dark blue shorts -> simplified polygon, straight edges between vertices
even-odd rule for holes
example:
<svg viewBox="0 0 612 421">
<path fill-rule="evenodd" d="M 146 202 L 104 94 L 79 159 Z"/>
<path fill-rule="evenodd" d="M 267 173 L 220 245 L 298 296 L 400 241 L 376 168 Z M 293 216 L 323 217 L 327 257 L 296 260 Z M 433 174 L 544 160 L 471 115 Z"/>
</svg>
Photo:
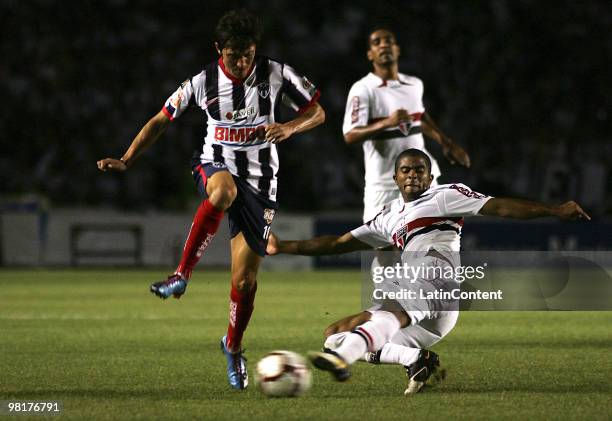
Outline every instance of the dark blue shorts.
<svg viewBox="0 0 612 421">
<path fill-rule="evenodd" d="M 232 239 L 240 232 L 242 232 L 249 247 L 257 254 L 264 257 L 273 219 L 278 207 L 277 203 L 259 195 L 250 187 L 246 181 L 236 176 L 232 175 L 235 184 L 237 188 L 237 196 L 227 212 Z M 206 191 L 206 181 L 214 174 L 220 171 L 228 171 L 227 167 L 220 163 L 212 163 L 202 164 L 198 162 L 192 167 L 192 172 L 198 191 L 204 199 L 208 198 Z"/>
</svg>

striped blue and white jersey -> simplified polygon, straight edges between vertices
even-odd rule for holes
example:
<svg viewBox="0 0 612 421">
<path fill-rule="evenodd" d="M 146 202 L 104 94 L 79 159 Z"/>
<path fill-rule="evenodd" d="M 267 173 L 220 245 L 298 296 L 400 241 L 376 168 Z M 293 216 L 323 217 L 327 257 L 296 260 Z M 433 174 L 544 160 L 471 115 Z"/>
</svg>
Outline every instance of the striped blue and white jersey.
<svg viewBox="0 0 612 421">
<path fill-rule="evenodd" d="M 232 175 L 242 177 L 258 194 L 276 202 L 277 187 L 278 157 L 276 145 L 265 141 L 264 126 L 275 122 L 281 103 L 300 113 L 305 111 L 317 101 L 320 94 L 314 85 L 305 77 L 300 75 L 290 66 L 263 56 L 257 56 L 248 76 L 243 80 L 236 79 L 225 69 L 222 59 L 209 64 L 198 74 L 184 81 L 181 85 L 166 101 L 162 110 L 172 121 L 190 107 L 199 107 L 205 114 L 207 128 L 199 158 L 202 164 L 212 163 L 225 164 Z"/>
<path fill-rule="evenodd" d="M 491 197 L 474 191 L 462 184 L 447 184 L 430 188 L 417 199 L 406 203 L 402 198 L 390 202 L 374 219 L 351 231 L 352 236 L 374 248 L 394 245 L 402 251 L 402 260 L 406 261 L 424 254 L 432 248 L 454 260 L 453 254 L 460 251 L 460 237 L 463 224 L 463 217 L 478 215 L 480 210 Z"/>
</svg>

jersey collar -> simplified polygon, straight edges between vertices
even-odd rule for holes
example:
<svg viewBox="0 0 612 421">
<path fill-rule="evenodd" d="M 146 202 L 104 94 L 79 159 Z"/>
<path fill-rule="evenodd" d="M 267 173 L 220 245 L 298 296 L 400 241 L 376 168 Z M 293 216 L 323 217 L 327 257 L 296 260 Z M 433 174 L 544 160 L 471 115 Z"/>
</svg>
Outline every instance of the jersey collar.
<svg viewBox="0 0 612 421">
<path fill-rule="evenodd" d="M 230 73 L 226 68 L 222 59 L 222 57 L 219 57 L 218 62 L 218 64 L 222 71 L 228 79 L 229 79 L 235 84 L 243 84 L 245 80 L 249 78 L 251 75 L 255 66 L 256 58 L 253 62 L 249 71 L 244 79 L 241 79 L 237 78 Z"/>
</svg>

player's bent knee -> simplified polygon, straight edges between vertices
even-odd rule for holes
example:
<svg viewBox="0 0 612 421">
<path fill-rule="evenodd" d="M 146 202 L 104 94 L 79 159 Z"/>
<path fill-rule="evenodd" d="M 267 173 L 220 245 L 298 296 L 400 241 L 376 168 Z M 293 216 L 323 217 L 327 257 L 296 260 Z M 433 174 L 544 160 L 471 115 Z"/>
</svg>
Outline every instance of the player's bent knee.
<svg viewBox="0 0 612 421">
<path fill-rule="evenodd" d="M 255 274 L 249 273 L 232 277 L 232 286 L 241 292 L 247 292 L 253 289 L 257 283 Z"/>
<path fill-rule="evenodd" d="M 231 183 L 232 184 L 222 184 L 216 187 L 210 192 L 209 197 L 210 202 L 217 208 L 220 209 L 225 210 L 229 208 L 235 199 L 237 195 L 237 188 L 235 184 Z"/>
</svg>

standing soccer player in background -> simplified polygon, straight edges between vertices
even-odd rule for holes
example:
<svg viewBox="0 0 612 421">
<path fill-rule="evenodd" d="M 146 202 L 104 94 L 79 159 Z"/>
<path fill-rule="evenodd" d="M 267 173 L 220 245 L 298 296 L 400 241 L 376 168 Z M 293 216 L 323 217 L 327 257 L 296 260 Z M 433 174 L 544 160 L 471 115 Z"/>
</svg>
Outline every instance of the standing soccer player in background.
<svg viewBox="0 0 612 421">
<path fill-rule="evenodd" d="M 399 73 L 398 66 L 400 48 L 393 33 L 386 29 L 376 29 L 369 34 L 367 56 L 373 67 L 373 71 L 353 85 L 348 96 L 343 127 L 344 139 L 347 144 L 362 143 L 364 153 L 365 171 L 365 181 L 363 221 L 366 222 L 375 217 L 385 204 L 400 197 L 393 179 L 394 161 L 398 154 L 408 148 L 420 149 L 428 155 L 432 163 L 433 186 L 440 174 L 437 162 L 425 148 L 423 134 L 441 144 L 445 155 L 451 163 L 457 162 L 466 167 L 471 166 L 468 154 L 440 130 L 426 111 L 422 101 L 424 86 L 419 78 Z"/>
<path fill-rule="evenodd" d="M 234 389 L 245 389 L 249 382 L 240 342 L 254 308 L 258 269 L 265 252 L 272 222 L 276 209 L 278 158 L 276 145 L 295 134 L 311 129 L 324 122 L 325 114 L 318 102 L 319 92 L 307 78 L 301 76 L 290 66 L 255 54 L 261 35 L 261 25 L 255 16 L 243 10 L 229 12 L 219 20 L 215 33 L 215 48 L 220 56 L 218 60 L 207 65 L 202 72 L 184 81 L 165 103 L 161 111 L 148 121 L 121 159 L 106 158 L 97 162 L 99 170 L 126 171 L 141 153 L 162 135 L 170 123 L 190 107 L 199 108 L 205 115 L 207 126 L 202 149 L 195 154 L 192 166 L 194 180 L 203 199 L 195 214 L 177 270 L 165 280 L 151 284 L 151 291 L 162 298 L 179 297 L 184 293 L 195 265 L 212 240 L 224 215 L 228 214 L 231 233 L 231 286 L 228 333 L 221 339 L 221 347 L 226 357 L 229 382 Z M 282 101 L 299 113 L 298 117 L 285 123 L 276 123 L 275 112 Z"/>
</svg>

